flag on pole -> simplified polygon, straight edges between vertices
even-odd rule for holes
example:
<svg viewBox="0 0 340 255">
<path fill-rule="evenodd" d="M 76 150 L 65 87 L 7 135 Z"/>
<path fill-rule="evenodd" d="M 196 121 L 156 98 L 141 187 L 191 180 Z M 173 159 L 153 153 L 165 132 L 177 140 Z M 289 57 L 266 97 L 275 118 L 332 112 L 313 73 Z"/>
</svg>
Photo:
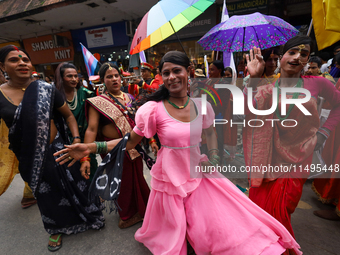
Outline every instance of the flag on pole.
<svg viewBox="0 0 340 255">
<path fill-rule="evenodd" d="M 324 24 L 325 30 L 330 31 L 336 32 L 340 33 L 340 26 L 339 28 L 340 20 L 340 15 L 339 17 L 340 11 L 340 1 L 338 0 L 323 0 L 323 7 L 325 20 L 324 18 Z"/>
<path fill-rule="evenodd" d="M 339 15 L 339 9 L 334 9 L 334 14 L 333 12 L 331 16 L 329 16 L 330 14 L 324 11 L 324 5 L 329 2 L 327 1 L 328 2 L 321 0 L 312 0 L 312 15 L 314 30 L 318 48 L 318 50 L 321 50 L 332 45 L 338 41 L 340 40 L 340 33 L 328 30 L 325 29 L 325 22 L 330 28 L 332 24 L 328 23 L 327 24 L 327 20 L 331 19 L 335 20 L 333 19 L 338 16 L 333 16 L 335 15 Z M 338 1 L 334 1 L 335 4 Z"/>
<path fill-rule="evenodd" d="M 89 77 L 93 76 L 98 73 L 99 67 L 100 69 L 100 64 L 97 59 L 93 56 L 91 52 L 87 50 L 87 49 L 84 45 L 80 43 L 82 48 L 82 51 L 86 68 L 88 76 Z"/>
<path fill-rule="evenodd" d="M 204 58 L 204 62 L 206 74 L 206 77 L 209 78 L 209 65 L 207 59 L 207 55 L 205 55 Z"/>
<path fill-rule="evenodd" d="M 223 52 L 223 59 L 224 67 L 230 66 L 232 69 L 236 71 L 233 55 L 233 53 L 231 52 Z M 221 19 L 221 23 L 227 21 L 229 18 L 229 16 L 226 5 L 226 0 L 224 0 L 222 12 Z"/>
<path fill-rule="evenodd" d="M 145 53 L 146 52 L 142 51 L 140 53 L 139 51 L 140 62 L 142 63 L 146 63 L 147 62 L 146 59 Z"/>
<path fill-rule="evenodd" d="M 226 0 L 224 0 L 222 11 L 221 19 L 221 23 L 222 23 L 230 18 L 229 17 L 229 16 L 226 5 Z"/>
</svg>

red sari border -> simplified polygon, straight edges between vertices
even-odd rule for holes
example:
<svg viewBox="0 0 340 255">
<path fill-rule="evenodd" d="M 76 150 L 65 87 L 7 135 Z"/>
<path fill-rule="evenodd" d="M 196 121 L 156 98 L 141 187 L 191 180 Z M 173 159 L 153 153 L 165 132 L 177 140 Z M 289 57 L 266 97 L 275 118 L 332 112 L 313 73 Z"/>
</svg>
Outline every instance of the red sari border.
<svg viewBox="0 0 340 255">
<path fill-rule="evenodd" d="M 113 123 L 115 124 L 116 128 L 122 138 L 126 133 L 132 132 L 132 128 L 128 121 L 124 115 L 118 107 L 108 98 L 105 96 L 101 95 L 99 96 L 87 99 L 87 103 L 88 103 L 93 107 L 101 114 Z M 127 151 L 131 159 L 132 160 L 133 160 L 141 155 L 134 149 L 132 149 Z M 88 110 L 87 112 L 86 110 L 86 116 L 87 114 Z"/>
</svg>

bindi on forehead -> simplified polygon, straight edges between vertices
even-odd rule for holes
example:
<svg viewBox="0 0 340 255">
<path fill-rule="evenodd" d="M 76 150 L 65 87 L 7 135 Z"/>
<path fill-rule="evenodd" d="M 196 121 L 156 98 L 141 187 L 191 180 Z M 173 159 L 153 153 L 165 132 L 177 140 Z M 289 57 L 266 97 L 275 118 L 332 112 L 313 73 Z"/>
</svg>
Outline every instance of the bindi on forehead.
<svg viewBox="0 0 340 255">
<path fill-rule="evenodd" d="M 22 52 L 18 51 L 19 52 L 12 51 L 8 53 L 8 57 L 10 58 L 13 57 L 17 57 L 22 58 L 27 56 Z"/>
</svg>

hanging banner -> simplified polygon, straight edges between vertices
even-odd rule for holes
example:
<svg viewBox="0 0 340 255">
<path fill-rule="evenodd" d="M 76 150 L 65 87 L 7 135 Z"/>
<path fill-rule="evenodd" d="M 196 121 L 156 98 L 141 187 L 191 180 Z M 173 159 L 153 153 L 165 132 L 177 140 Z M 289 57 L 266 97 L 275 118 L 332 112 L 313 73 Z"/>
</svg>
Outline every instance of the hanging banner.
<svg viewBox="0 0 340 255">
<path fill-rule="evenodd" d="M 112 29 L 111 26 L 106 26 L 108 27 L 102 27 L 93 29 L 85 30 L 85 32 L 87 43 L 88 48 L 93 48 L 107 46 L 113 46 L 114 44 L 112 33 Z"/>
</svg>

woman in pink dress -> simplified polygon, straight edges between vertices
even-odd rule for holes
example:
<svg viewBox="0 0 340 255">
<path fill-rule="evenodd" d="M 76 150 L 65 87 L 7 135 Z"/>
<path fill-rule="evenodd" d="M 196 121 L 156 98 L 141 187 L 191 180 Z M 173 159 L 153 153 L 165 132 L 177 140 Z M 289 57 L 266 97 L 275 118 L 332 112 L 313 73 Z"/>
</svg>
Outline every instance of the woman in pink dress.
<svg viewBox="0 0 340 255">
<path fill-rule="evenodd" d="M 165 54 L 161 61 L 160 68 L 164 84 L 156 93 L 148 96 L 147 101 L 136 113 L 136 126 L 133 130 L 127 142 L 126 149 L 134 148 L 144 136 L 148 138 L 157 133 L 162 144 L 157 160 L 151 171 L 151 191 L 143 224 L 137 231 L 135 235 L 136 240 L 143 243 L 153 254 L 187 254 L 187 239 L 197 254 L 281 254 L 287 249 L 291 249 L 300 255 L 299 246 L 286 229 L 276 220 L 252 202 L 239 189 L 220 173 L 210 173 L 204 172 L 207 167 L 212 166 L 210 162 L 217 162 L 217 140 L 212 126 L 215 115 L 209 102 L 206 115 L 201 115 L 201 99 L 190 99 L 187 95 L 188 77 L 190 61 L 184 53 L 172 51 Z M 97 145 L 94 143 L 68 146 L 54 155 L 64 154 L 56 160 L 62 164 L 69 161 L 69 157 L 73 157 L 72 163 L 88 154 L 97 150 Z M 201 139 L 202 129 L 206 136 L 210 157 L 200 154 L 199 145 Z M 112 150 L 118 143 L 120 139 L 107 142 L 108 150 Z"/>
</svg>

